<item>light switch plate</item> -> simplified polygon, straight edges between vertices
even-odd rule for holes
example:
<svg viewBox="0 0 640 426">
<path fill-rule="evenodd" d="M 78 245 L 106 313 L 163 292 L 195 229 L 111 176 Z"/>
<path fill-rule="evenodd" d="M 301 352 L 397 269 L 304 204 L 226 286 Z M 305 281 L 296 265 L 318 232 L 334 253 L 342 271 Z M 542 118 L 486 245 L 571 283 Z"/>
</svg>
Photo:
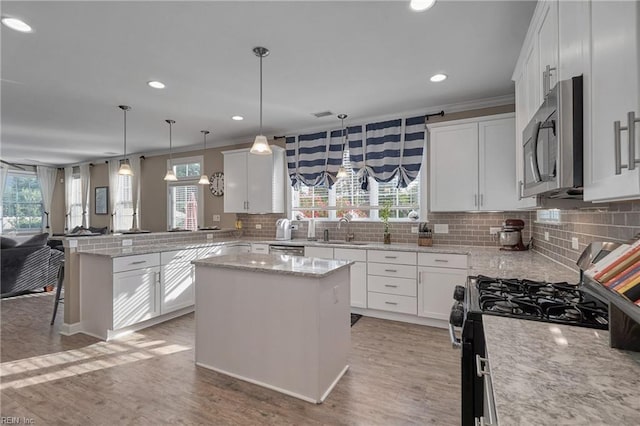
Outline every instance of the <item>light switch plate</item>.
<svg viewBox="0 0 640 426">
<path fill-rule="evenodd" d="M 571 245 L 572 249 L 577 250 L 579 249 L 579 239 L 576 237 L 572 237 L 571 241 Z"/>
<path fill-rule="evenodd" d="M 212 240 L 213 238 L 213 234 L 209 233 L 206 234 L 206 239 L 208 240 Z"/>
<path fill-rule="evenodd" d="M 544 231 L 546 232 L 544 232 L 544 237 L 545 241 L 549 241 L 549 232 Z"/>
<path fill-rule="evenodd" d="M 449 233 L 448 228 L 448 224 L 434 224 L 434 233 L 439 234 L 447 234 Z"/>
<path fill-rule="evenodd" d="M 132 240 L 130 239 L 123 239 L 122 242 L 122 246 L 132 246 Z"/>
<path fill-rule="evenodd" d="M 220 222 L 221 218 L 220 215 L 216 214 L 215 213 L 212 217 L 212 220 L 215 222 Z"/>
<path fill-rule="evenodd" d="M 489 230 L 489 234 L 491 235 L 495 235 L 499 233 L 502 228 L 500 227 L 490 227 Z"/>
<path fill-rule="evenodd" d="M 262 224 L 256 224 L 255 227 L 255 229 L 262 229 Z"/>
<path fill-rule="evenodd" d="M 411 233 L 416 234 L 418 233 L 418 227 L 416 226 L 412 226 L 411 229 Z"/>
</svg>

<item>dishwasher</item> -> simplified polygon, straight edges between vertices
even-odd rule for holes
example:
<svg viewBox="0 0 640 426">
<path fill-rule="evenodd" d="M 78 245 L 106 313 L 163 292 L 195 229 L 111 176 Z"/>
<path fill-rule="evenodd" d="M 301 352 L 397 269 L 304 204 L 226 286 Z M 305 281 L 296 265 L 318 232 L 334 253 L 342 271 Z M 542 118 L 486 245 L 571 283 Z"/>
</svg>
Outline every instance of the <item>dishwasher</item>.
<svg viewBox="0 0 640 426">
<path fill-rule="evenodd" d="M 278 245 L 269 245 L 269 254 L 284 254 L 296 256 L 304 256 L 304 246 L 300 246 Z"/>
</svg>

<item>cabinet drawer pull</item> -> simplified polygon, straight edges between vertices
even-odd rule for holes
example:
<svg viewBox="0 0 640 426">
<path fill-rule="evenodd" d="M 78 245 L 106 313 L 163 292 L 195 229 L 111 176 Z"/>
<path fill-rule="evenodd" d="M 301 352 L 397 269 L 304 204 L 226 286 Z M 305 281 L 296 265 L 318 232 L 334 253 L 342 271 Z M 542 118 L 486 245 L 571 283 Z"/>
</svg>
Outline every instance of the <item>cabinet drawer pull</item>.
<svg viewBox="0 0 640 426">
<path fill-rule="evenodd" d="M 634 111 L 628 112 L 628 126 L 627 124 L 628 132 L 628 153 L 629 157 L 628 164 L 628 170 L 634 170 L 637 163 L 640 163 L 640 160 L 636 159 L 635 154 L 635 123 L 640 122 L 640 118 L 636 118 Z"/>
<path fill-rule="evenodd" d="M 185 257 L 181 255 L 179 256 L 175 256 L 174 259 L 181 259 Z"/>
<path fill-rule="evenodd" d="M 393 285 L 385 284 L 385 287 L 396 288 L 399 286 L 397 285 Z"/>
<path fill-rule="evenodd" d="M 397 259 L 397 256 L 384 256 L 385 259 Z"/>
<path fill-rule="evenodd" d="M 385 269 L 385 272 L 388 272 L 397 273 L 397 270 L 393 269 Z"/>
<path fill-rule="evenodd" d="M 147 263 L 147 261 L 133 261 L 135 262 L 130 262 L 130 265 L 135 265 Z"/>
<path fill-rule="evenodd" d="M 448 261 L 450 260 L 442 259 L 435 259 L 435 262 L 446 263 L 450 262 Z"/>
<path fill-rule="evenodd" d="M 385 301 L 385 304 L 393 305 L 397 305 L 399 304 L 395 302 L 391 302 Z"/>
</svg>

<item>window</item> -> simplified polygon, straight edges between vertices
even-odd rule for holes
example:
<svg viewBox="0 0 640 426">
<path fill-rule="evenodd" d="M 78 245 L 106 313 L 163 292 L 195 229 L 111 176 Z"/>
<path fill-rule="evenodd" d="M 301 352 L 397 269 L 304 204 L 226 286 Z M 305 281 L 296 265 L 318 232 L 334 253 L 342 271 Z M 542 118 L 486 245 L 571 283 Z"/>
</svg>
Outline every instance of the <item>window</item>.
<svg viewBox="0 0 640 426">
<path fill-rule="evenodd" d="M 21 232 L 27 232 L 37 230 L 41 230 L 43 225 L 43 212 L 42 195 L 39 183 L 37 178 L 35 172 L 10 171 L 7 175 L 2 200 L 2 232 L 12 231 Z"/>
<path fill-rule="evenodd" d="M 118 175 L 118 193 L 116 205 L 116 213 L 114 226 L 116 230 L 130 230 L 132 226 L 134 207 L 133 209 L 132 188 L 132 180 L 131 176 L 125 175 Z"/>
<path fill-rule="evenodd" d="M 201 175 L 202 165 L 202 156 L 173 159 L 173 169 L 179 181 L 167 183 L 168 191 L 168 197 L 167 220 L 169 229 L 181 229 L 196 230 L 203 225 L 203 186 L 197 183 Z"/>
<path fill-rule="evenodd" d="M 79 173 L 79 168 L 74 167 L 73 175 L 71 185 L 71 203 L 69 223 L 70 229 L 69 227 L 69 231 L 78 226 L 82 226 L 82 217 L 83 213 L 82 198 L 81 181 Z"/>
<path fill-rule="evenodd" d="M 334 220 L 343 216 L 348 213 L 355 220 L 378 219 L 378 206 L 383 205 L 388 202 L 392 205 L 392 219 L 400 220 L 407 219 L 409 214 L 413 210 L 420 212 L 421 174 L 405 188 L 396 188 L 398 177 L 387 183 L 379 183 L 370 178 L 368 191 L 362 190 L 357 174 L 353 171 L 349 159 L 349 150 L 344 150 L 343 162 L 348 176 L 337 181 L 331 190 L 325 187 L 308 187 L 303 185 L 298 189 L 292 189 L 292 218 L 310 218 Z"/>
</svg>

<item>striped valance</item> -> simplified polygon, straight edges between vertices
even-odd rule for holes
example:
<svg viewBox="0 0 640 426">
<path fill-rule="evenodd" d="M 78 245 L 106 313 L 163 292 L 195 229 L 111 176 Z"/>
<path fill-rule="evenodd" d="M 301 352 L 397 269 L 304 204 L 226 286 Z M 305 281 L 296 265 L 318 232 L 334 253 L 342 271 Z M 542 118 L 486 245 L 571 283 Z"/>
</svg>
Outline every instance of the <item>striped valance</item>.
<svg viewBox="0 0 640 426">
<path fill-rule="evenodd" d="M 369 124 L 362 126 L 351 126 L 347 128 L 350 160 L 352 168 L 358 173 L 363 189 L 367 189 L 369 176 L 379 182 L 389 182 L 399 175 L 398 186 L 405 187 L 416 178 L 421 166 L 425 135 L 424 116 L 405 119 L 398 119 Z M 344 138 L 342 129 L 326 132 L 321 132 L 286 138 L 286 149 L 289 175 L 293 186 L 297 187 L 301 184 L 308 186 L 316 186 L 321 185 L 330 187 L 336 182 L 336 175 L 341 164 Z"/>
</svg>

